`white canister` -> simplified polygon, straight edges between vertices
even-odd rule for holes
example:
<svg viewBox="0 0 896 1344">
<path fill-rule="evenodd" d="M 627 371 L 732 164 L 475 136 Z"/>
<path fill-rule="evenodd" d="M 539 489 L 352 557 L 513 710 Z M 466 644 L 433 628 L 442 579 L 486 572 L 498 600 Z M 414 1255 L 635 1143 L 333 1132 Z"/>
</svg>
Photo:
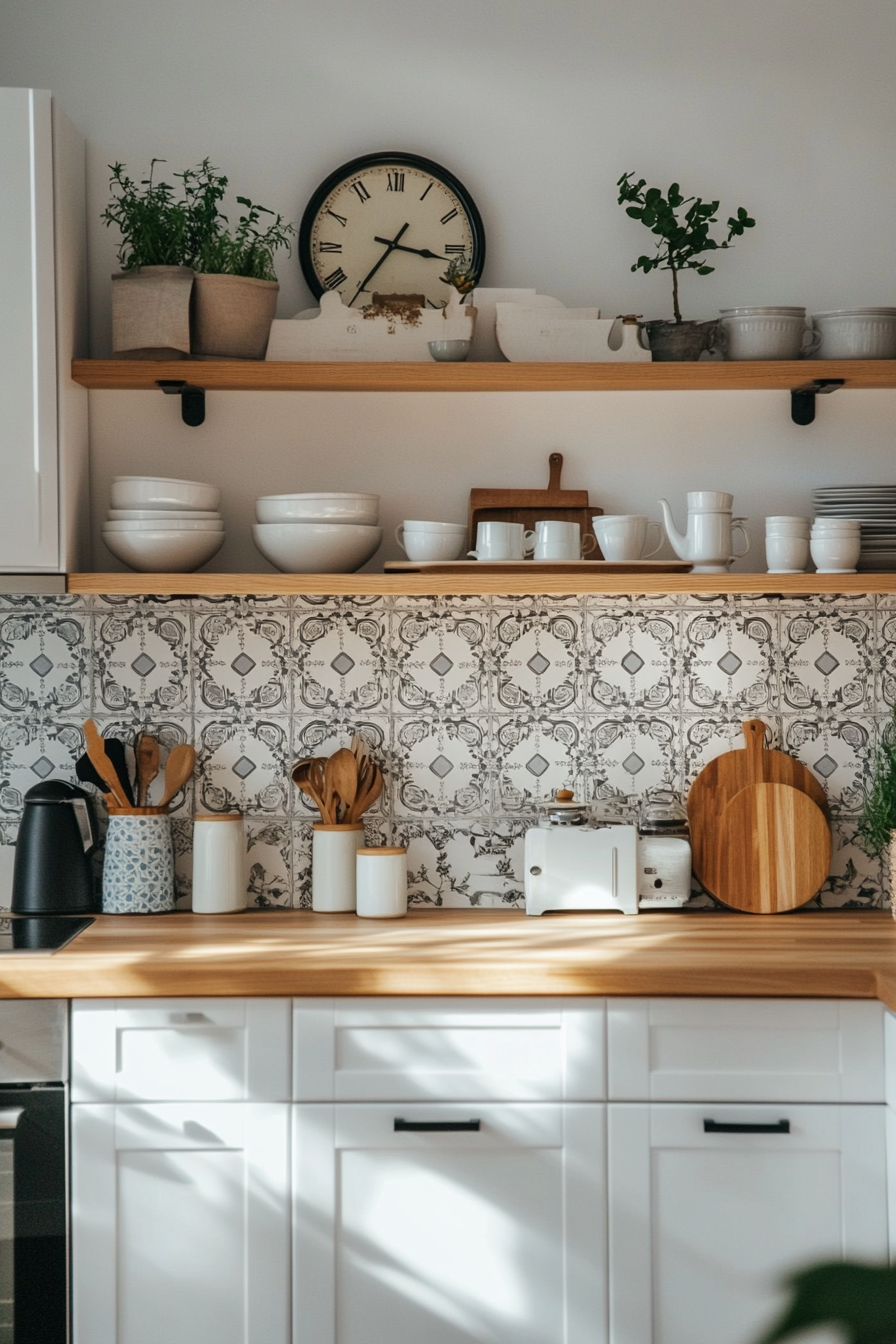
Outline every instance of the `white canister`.
<svg viewBox="0 0 896 1344">
<path fill-rule="evenodd" d="M 104 914 L 150 914 L 171 912 L 175 910 L 174 859 L 170 817 L 165 809 L 145 808 L 119 812 L 111 811 L 106 837 L 102 885 L 102 908 Z"/>
<path fill-rule="evenodd" d="M 247 885 L 245 869 L 246 851 L 243 819 L 240 813 L 196 815 L 194 819 L 193 846 L 193 884 L 192 907 L 194 913 L 207 914 L 229 913 L 245 909 L 247 902 Z"/>
<path fill-rule="evenodd" d="M 407 851 L 405 847 L 359 848 L 356 857 L 357 887 L 357 914 L 362 917 L 379 918 L 397 918 L 407 915 Z"/>
<path fill-rule="evenodd" d="M 363 824 L 316 824 L 313 828 L 312 853 L 312 909 L 317 912 L 337 912 L 354 911 L 356 907 L 356 852 L 364 846 L 365 835 Z"/>
</svg>

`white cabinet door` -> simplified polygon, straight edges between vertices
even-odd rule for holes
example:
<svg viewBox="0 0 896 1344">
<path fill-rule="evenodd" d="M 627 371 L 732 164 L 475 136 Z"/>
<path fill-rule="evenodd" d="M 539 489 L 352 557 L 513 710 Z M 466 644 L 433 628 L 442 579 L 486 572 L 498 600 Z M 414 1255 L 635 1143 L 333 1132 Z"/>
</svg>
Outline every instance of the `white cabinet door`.
<svg viewBox="0 0 896 1344">
<path fill-rule="evenodd" d="M 388 1105 L 295 1105 L 293 1344 L 559 1344 L 606 1344 L 605 1107 L 600 1104 L 424 1104 L 401 1102 Z"/>
<path fill-rule="evenodd" d="M 289 1107 L 285 1104 L 228 1103 L 148 1106 L 76 1105 L 72 1109 L 73 1344 L 289 1344 Z"/>
<path fill-rule="evenodd" d="M 778 1286 L 788 1271 L 827 1257 L 885 1261 L 888 1245 L 884 1106 L 811 1105 L 702 1105 L 617 1104 L 608 1106 L 610 1344 L 752 1344 L 784 1303 Z M 745 1125 L 766 1127 L 765 1132 L 742 1131 Z"/>
</svg>

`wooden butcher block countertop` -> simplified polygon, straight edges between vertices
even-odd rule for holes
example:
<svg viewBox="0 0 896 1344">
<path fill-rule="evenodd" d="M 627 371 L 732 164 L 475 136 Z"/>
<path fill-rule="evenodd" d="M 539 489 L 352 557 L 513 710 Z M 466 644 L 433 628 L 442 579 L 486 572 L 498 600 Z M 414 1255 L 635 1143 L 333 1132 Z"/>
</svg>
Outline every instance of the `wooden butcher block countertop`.
<svg viewBox="0 0 896 1344">
<path fill-rule="evenodd" d="M 377 995 L 695 995 L 718 996 L 878 997 L 896 1012 L 896 924 L 887 911 L 810 912 L 764 917 L 723 913 L 645 914 L 635 917 L 607 914 L 528 917 L 517 911 L 435 910 L 413 910 L 406 919 L 379 921 L 301 911 L 257 911 L 213 917 L 189 915 L 101 917 L 60 953 L 0 956 L 0 997 L 83 997 Z"/>
</svg>

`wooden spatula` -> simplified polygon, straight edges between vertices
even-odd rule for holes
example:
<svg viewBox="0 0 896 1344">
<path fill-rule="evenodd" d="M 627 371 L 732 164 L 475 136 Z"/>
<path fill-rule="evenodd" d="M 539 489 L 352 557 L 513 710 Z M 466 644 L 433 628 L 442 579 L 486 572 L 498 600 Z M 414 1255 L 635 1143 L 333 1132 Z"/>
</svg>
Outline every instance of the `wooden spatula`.
<svg viewBox="0 0 896 1344">
<path fill-rule="evenodd" d="M 158 740 L 146 733 L 142 733 L 138 739 L 135 748 L 137 783 L 137 800 L 138 806 L 143 807 L 147 806 L 150 786 L 159 773 L 160 757 Z"/>
<path fill-rule="evenodd" d="M 172 749 L 166 762 L 164 780 L 164 794 L 158 806 L 164 809 L 189 780 L 195 767 L 196 757 L 195 749 L 191 745 L 181 744 Z"/>
<path fill-rule="evenodd" d="M 115 806 L 128 810 L 132 805 L 132 801 L 127 797 L 116 770 L 106 753 L 104 741 L 93 721 L 89 719 L 83 724 L 88 757 L 95 770 L 106 786 L 113 799 Z"/>
<path fill-rule="evenodd" d="M 358 764 L 354 755 L 349 749 L 343 748 L 333 754 L 327 762 L 325 771 L 328 805 L 333 799 L 331 811 L 335 810 L 337 817 L 339 806 L 343 809 L 343 821 L 346 821 L 356 797 L 358 786 Z"/>
<path fill-rule="evenodd" d="M 715 895 L 729 907 L 752 913 L 772 914 L 791 910 L 809 901 L 819 890 L 828 876 L 831 853 L 831 834 L 828 822 L 813 800 L 799 790 L 779 783 L 759 783 L 749 785 L 728 802 L 720 822 Z"/>
</svg>

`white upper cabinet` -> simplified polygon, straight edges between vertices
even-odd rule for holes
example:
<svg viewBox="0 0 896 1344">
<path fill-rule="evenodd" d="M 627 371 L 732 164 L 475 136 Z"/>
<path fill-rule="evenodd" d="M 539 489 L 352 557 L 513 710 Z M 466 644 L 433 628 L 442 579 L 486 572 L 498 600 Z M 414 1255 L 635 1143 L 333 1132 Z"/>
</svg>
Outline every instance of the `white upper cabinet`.
<svg viewBox="0 0 896 1344">
<path fill-rule="evenodd" d="M 303 1101 L 448 1100 L 482 1099 L 499 1101 L 600 1100 L 605 1096 L 604 1034 L 605 1009 L 603 1000 L 523 999 L 359 999 L 295 1001 L 293 1024 L 295 1099 Z"/>
<path fill-rule="evenodd" d="M 289 1099 L 290 1001 L 286 999 L 195 998 L 162 1000 L 77 1000 L 72 1004 L 72 1100 L 76 1102 L 105 1101 L 285 1101 Z"/>
<path fill-rule="evenodd" d="M 82 540 L 87 521 L 87 396 L 70 380 L 71 357 L 86 354 L 85 160 L 83 140 L 45 90 L 0 89 L 0 313 L 0 459 L 4 471 L 0 501 L 0 572 L 60 572 L 83 559 Z"/>
<path fill-rule="evenodd" d="M 831 1000 L 660 998 L 656 999 L 613 999 L 608 1004 L 608 1095 L 611 1100 L 691 1101 L 707 1098 L 733 1101 L 880 1102 L 884 1100 L 883 1005 L 873 1000 Z"/>
</svg>

